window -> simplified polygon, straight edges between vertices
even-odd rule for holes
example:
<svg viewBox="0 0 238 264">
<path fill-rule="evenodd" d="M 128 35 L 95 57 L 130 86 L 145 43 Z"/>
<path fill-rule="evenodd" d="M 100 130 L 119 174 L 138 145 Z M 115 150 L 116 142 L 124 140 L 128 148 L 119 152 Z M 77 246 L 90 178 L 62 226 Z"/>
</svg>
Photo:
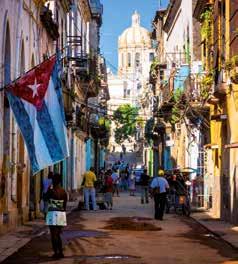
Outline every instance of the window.
<svg viewBox="0 0 238 264">
<path fill-rule="evenodd" d="M 123 97 L 126 98 L 126 95 L 127 91 L 128 90 L 124 89 Z"/>
<path fill-rule="evenodd" d="M 124 54 L 122 52 L 121 57 L 121 66 L 124 67 Z"/>
<path fill-rule="evenodd" d="M 131 67 L 131 53 L 128 53 L 127 64 L 128 62 L 128 67 Z"/>
<path fill-rule="evenodd" d="M 140 65 L 140 53 L 136 53 L 135 56 L 135 63 L 136 67 L 139 67 Z"/>
<path fill-rule="evenodd" d="M 154 53 L 152 51 L 149 55 L 149 60 L 151 63 L 154 59 Z"/>
</svg>

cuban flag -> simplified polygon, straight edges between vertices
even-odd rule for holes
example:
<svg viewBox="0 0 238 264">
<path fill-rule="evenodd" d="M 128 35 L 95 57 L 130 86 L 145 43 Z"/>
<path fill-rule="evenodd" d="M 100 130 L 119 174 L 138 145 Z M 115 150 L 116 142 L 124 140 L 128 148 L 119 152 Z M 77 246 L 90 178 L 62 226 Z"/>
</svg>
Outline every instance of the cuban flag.
<svg viewBox="0 0 238 264">
<path fill-rule="evenodd" d="M 65 159 L 69 154 L 67 139 L 67 134 L 63 104 L 62 89 L 61 82 L 59 78 L 59 66 L 55 55 L 28 72 L 15 82 L 8 86 L 6 89 L 8 99 L 16 120 L 24 139 L 28 152 L 33 174 L 47 167 Z"/>
</svg>

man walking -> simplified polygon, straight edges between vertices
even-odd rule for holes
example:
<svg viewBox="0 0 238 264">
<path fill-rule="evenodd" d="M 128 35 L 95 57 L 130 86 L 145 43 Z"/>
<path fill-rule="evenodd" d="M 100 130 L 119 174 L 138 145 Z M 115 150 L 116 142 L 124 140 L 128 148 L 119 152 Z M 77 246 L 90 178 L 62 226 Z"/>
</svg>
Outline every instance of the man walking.
<svg viewBox="0 0 238 264">
<path fill-rule="evenodd" d="M 112 172 L 113 186 L 113 197 L 116 192 L 117 196 L 118 198 L 119 196 L 119 185 L 120 181 L 119 172 L 118 170 L 114 170 L 113 174 Z"/>
<path fill-rule="evenodd" d="M 89 210 L 89 200 L 91 196 L 91 198 L 93 210 L 96 210 L 96 193 L 95 188 L 94 186 L 97 179 L 96 180 L 96 176 L 94 172 L 94 168 L 92 166 L 89 171 L 85 172 L 84 176 L 84 190 L 85 208 L 87 210 Z"/>
<path fill-rule="evenodd" d="M 144 171 L 141 175 L 140 183 L 141 187 L 141 202 L 143 205 L 145 201 L 147 203 L 149 202 L 148 197 L 148 190 L 149 180 L 150 178 L 148 174 L 147 173 L 147 169 L 144 169 Z"/>
<path fill-rule="evenodd" d="M 169 190 L 169 185 L 167 181 L 164 177 L 164 172 L 163 170 L 159 170 L 158 175 L 160 176 L 155 177 L 152 181 L 150 186 L 152 190 L 153 198 L 154 196 L 155 215 L 155 219 L 162 220 L 163 220 L 163 216 L 165 207 L 166 199 L 166 192 L 168 188 Z"/>
</svg>

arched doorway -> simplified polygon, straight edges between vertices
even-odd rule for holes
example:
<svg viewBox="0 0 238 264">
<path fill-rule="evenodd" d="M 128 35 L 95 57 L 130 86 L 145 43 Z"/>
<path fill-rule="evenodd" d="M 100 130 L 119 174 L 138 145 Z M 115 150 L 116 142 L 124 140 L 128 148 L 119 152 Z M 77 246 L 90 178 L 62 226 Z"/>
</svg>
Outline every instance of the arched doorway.
<svg viewBox="0 0 238 264">
<path fill-rule="evenodd" d="M 32 175 L 32 173 L 30 173 L 29 184 L 29 220 L 31 220 L 35 218 L 36 216 L 37 200 L 36 196 L 37 184 L 37 178 L 41 177 L 39 176 L 41 175 Z M 32 54 L 31 59 L 31 68 L 35 67 L 35 58 L 34 54 Z"/>
<path fill-rule="evenodd" d="M 24 194 L 24 189 L 23 191 L 24 185 L 23 187 L 24 183 L 23 177 L 25 160 L 25 153 L 24 140 L 19 130 L 18 131 L 18 136 L 17 140 L 18 144 L 18 150 L 17 165 L 18 163 L 17 170 L 17 206 L 20 213 L 22 213 L 23 199 L 23 195 L 27 195 L 25 194 L 27 193 Z M 25 54 L 24 41 L 22 40 L 20 56 L 19 65 L 19 72 L 21 76 L 25 71 Z"/>
<path fill-rule="evenodd" d="M 5 198 L 3 201 L 3 211 L 7 211 L 6 195 L 7 185 L 7 181 L 10 168 L 9 166 L 10 156 L 10 108 L 8 100 L 5 94 L 4 93 L 3 106 L 3 159 L 3 163 L 2 172 L 1 185 L 0 183 L 1 189 L 1 198 Z M 4 55 L 3 60 L 4 58 L 4 85 L 10 84 L 11 80 L 11 51 L 10 30 L 9 24 L 7 21 L 6 28 L 5 38 L 4 45 L 4 50 L 3 48 Z M 3 218 L 3 222 L 8 222 L 6 221 Z"/>
</svg>

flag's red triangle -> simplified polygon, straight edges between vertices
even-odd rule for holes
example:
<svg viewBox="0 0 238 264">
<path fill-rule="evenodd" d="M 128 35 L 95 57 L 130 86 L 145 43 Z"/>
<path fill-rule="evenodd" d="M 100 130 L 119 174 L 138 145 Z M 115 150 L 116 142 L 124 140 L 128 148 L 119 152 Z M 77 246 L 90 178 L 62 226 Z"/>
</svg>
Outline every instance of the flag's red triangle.
<svg viewBox="0 0 238 264">
<path fill-rule="evenodd" d="M 10 92 L 14 95 L 20 98 L 25 100 L 30 103 L 34 105 L 38 110 L 41 109 L 43 102 L 49 83 L 50 78 L 56 61 L 56 56 L 53 56 L 53 57 L 47 60 L 40 64 L 36 67 L 28 72 L 15 82 L 7 87 L 8 92 Z"/>
</svg>

